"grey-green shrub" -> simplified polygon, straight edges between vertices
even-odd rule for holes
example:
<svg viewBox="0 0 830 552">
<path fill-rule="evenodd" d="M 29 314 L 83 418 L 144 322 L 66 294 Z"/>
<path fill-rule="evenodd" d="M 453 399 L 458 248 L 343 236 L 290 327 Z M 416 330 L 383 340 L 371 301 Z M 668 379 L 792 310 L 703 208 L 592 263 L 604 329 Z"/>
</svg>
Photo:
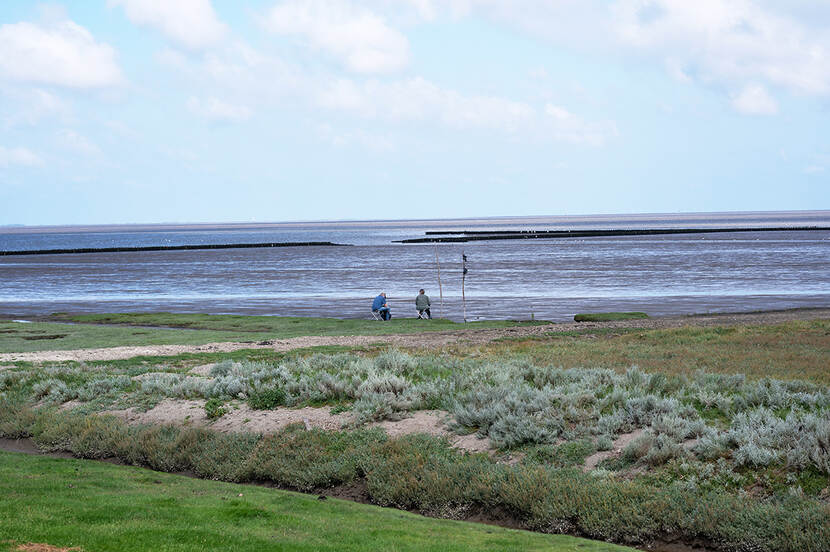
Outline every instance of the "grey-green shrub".
<svg viewBox="0 0 830 552">
<path fill-rule="evenodd" d="M 40 381 L 34 384 L 32 388 L 33 397 L 37 400 L 43 400 L 44 402 L 59 403 L 73 399 L 77 395 L 77 391 L 71 391 L 65 382 L 59 379 L 52 378 L 46 380 Z"/>
<path fill-rule="evenodd" d="M 596 445 L 597 451 L 607 451 L 613 449 L 613 440 L 610 436 L 606 435 L 602 435 L 597 438 Z"/>
<path fill-rule="evenodd" d="M 81 401 L 87 402 L 103 396 L 121 392 L 133 384 L 131 377 L 124 375 L 111 376 L 113 377 L 98 378 L 85 384 L 78 390 L 75 398 Z"/>
</svg>

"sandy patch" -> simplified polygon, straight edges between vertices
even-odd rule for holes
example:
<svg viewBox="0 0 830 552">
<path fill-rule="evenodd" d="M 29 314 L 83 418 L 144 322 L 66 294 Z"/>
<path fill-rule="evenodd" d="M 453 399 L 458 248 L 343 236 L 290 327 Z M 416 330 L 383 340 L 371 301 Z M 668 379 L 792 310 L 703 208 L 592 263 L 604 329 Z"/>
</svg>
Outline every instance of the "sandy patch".
<svg viewBox="0 0 830 552">
<path fill-rule="evenodd" d="M 216 365 L 212 363 L 210 364 L 206 364 L 194 367 L 188 371 L 189 374 L 206 377 L 210 376 L 213 368 Z"/>
<path fill-rule="evenodd" d="M 196 425 L 205 425 L 208 421 L 204 408 L 204 400 L 187 400 L 165 399 L 148 411 L 142 412 L 135 408 L 131 408 L 120 410 L 111 410 L 102 412 L 102 414 L 110 414 L 120 418 L 132 425 L 155 425 L 159 424 Z"/>
<path fill-rule="evenodd" d="M 339 430 L 353 421 L 353 415 L 347 412 L 332 415 L 330 407 L 279 408 L 274 410 L 254 410 L 244 403 L 226 405 L 230 411 L 215 421 L 208 420 L 204 408 L 205 400 L 184 400 L 167 398 L 145 413 L 135 408 L 106 411 L 102 414 L 111 414 L 133 425 L 147 425 L 170 424 L 209 427 L 220 432 L 247 432 L 263 434 L 276 433 L 290 424 L 303 423 L 307 429 Z M 447 411 L 417 411 L 402 420 L 392 421 L 388 420 L 374 423 L 368 426 L 381 428 L 392 438 L 410 434 L 421 433 L 447 438 L 450 444 L 455 448 L 471 452 L 492 452 L 492 447 L 488 438 L 483 439 L 474 434 L 459 436 L 448 430 L 445 424 L 451 417 Z"/>
<path fill-rule="evenodd" d="M 587 457 L 583 466 L 583 471 L 589 471 L 595 468 L 600 463 L 608 458 L 619 457 L 625 447 L 635 439 L 644 433 L 643 429 L 638 429 L 630 433 L 620 435 L 613 443 L 613 447 L 611 450 L 598 452 Z"/>
<path fill-rule="evenodd" d="M 493 448 L 489 438 L 481 438 L 474 434 L 460 436 L 456 435 L 449 437 L 450 443 L 454 448 L 460 449 L 471 452 L 490 452 Z M 511 458 L 516 458 L 516 463 L 521 459 L 515 455 L 511 455 Z M 506 463 L 511 463 L 510 458 Z"/>
<path fill-rule="evenodd" d="M 62 552 L 79 551 L 83 549 L 78 547 L 64 548 L 42 543 L 26 543 L 17 546 L 14 550 L 24 552 Z"/>
<path fill-rule="evenodd" d="M 166 378 L 174 376 L 178 376 L 181 374 L 169 372 L 148 372 L 131 377 L 131 380 L 141 382 L 153 379 L 159 376 Z M 181 381 L 184 383 L 196 381 L 201 382 L 205 381 L 205 378 L 191 375 L 186 375 Z"/>
<path fill-rule="evenodd" d="M 440 437 L 446 437 L 452 447 L 471 452 L 489 452 L 492 448 L 489 438 L 481 438 L 474 434 L 460 436 L 453 433 L 446 428 L 446 424 L 452 417 L 447 411 L 433 410 L 411 412 L 407 418 L 395 421 L 387 420 L 368 424 L 372 427 L 379 427 L 385 430 L 388 435 L 393 438 L 408 434 L 423 433 Z"/>
<path fill-rule="evenodd" d="M 339 430 L 353 418 L 350 413 L 332 414 L 329 407 L 306 407 L 298 409 L 284 408 L 279 408 L 275 410 L 253 410 L 246 404 L 239 404 L 238 409 L 232 406 L 229 412 L 211 424 L 211 428 L 221 432 L 248 432 L 266 434 L 276 432 L 291 424 L 298 423 L 303 423 L 307 429 Z"/>
<path fill-rule="evenodd" d="M 528 338 L 547 334 L 567 332 L 596 328 L 641 328 L 645 330 L 693 326 L 697 327 L 773 324 L 794 320 L 830 319 L 830 309 L 817 308 L 769 312 L 682 316 L 606 322 L 554 323 L 536 326 L 473 330 L 460 330 L 377 336 L 309 336 L 255 343 L 231 342 L 200 345 L 166 345 L 138 346 L 18 353 L 0 353 L 0 362 L 31 362 L 94 361 L 124 359 L 139 356 L 172 356 L 188 353 L 213 352 L 230 352 L 242 349 L 270 349 L 280 352 L 301 348 L 336 345 L 345 346 L 365 346 L 381 344 L 405 348 L 438 348 L 461 344 L 466 345 L 484 344 L 502 338 Z"/>
<path fill-rule="evenodd" d="M 351 421 L 350 413 L 332 414 L 329 407 L 320 408 L 308 407 L 298 409 L 282 408 L 274 410 L 253 410 L 245 403 L 225 405 L 230 411 L 215 421 L 208 420 L 204 407 L 205 400 L 184 400 L 167 398 L 148 411 L 142 412 L 135 408 L 107 411 L 103 413 L 114 415 L 133 425 L 145 425 L 170 424 L 208 427 L 221 432 L 248 432 L 265 434 L 276 432 L 293 423 L 305 423 L 307 428 L 334 430 L 340 429 L 345 424 Z"/>
<path fill-rule="evenodd" d="M 445 420 L 449 415 L 447 412 L 438 410 L 414 411 L 407 417 L 397 421 L 385 420 L 368 424 L 371 427 L 379 427 L 385 430 L 388 435 L 393 438 L 408 434 L 417 433 L 423 433 L 435 436 L 445 436 L 449 434 L 448 430 L 444 426 Z"/>
</svg>

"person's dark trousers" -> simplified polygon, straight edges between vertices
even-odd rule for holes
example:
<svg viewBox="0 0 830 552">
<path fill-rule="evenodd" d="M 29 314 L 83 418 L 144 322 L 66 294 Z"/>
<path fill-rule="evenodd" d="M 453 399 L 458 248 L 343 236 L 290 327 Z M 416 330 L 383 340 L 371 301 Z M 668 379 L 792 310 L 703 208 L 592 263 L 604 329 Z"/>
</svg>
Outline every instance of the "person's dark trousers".
<svg viewBox="0 0 830 552">
<path fill-rule="evenodd" d="M 426 314 L 429 320 L 431 317 L 430 309 L 428 308 L 420 311 L 421 314 L 426 313 Z"/>
<path fill-rule="evenodd" d="M 382 308 L 378 310 L 383 320 L 387 321 L 391 319 L 391 310 L 388 308 Z"/>
</svg>

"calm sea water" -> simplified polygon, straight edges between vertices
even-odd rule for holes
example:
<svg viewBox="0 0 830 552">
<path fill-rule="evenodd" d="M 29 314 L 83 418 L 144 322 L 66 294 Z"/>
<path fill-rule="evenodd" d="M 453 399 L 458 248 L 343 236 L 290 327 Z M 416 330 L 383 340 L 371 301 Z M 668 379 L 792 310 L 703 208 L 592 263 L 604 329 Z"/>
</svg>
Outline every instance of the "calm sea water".
<svg viewBox="0 0 830 552">
<path fill-rule="evenodd" d="M 434 314 L 461 319 L 461 252 L 469 256 L 466 289 L 468 319 L 527 318 L 565 320 L 582 311 L 639 310 L 655 315 L 756 310 L 815 306 L 830 307 L 830 231 L 748 232 L 721 234 L 475 242 L 463 244 L 391 244 L 393 240 L 423 236 L 425 231 L 465 230 L 671 228 L 830 226 L 830 211 L 805 212 L 504 218 L 458 220 L 102 227 L 0 228 L 0 250 L 304 241 L 328 241 L 354 245 L 350 247 L 323 247 L 0 256 L 0 313 L 20 317 L 58 311 L 87 312 L 160 311 L 352 317 L 367 317 L 372 296 L 386 290 L 396 317 L 414 316 L 414 296 L 422 286 L 432 298 Z M 440 263 L 444 304 L 441 310 L 435 253 Z"/>
</svg>

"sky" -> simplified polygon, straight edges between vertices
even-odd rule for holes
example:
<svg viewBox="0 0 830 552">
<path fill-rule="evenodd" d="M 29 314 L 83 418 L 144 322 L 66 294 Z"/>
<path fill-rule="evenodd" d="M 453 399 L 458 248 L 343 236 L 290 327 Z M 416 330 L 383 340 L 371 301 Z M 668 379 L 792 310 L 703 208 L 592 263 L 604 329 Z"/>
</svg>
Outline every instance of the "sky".
<svg viewBox="0 0 830 552">
<path fill-rule="evenodd" d="M 0 225 L 411 219 L 499 216 L 830 209 L 830 3 L 825 0 L 426 0 L 175 0 L 112 0 L 46 3 L 5 0 L 0 5 Z"/>
</svg>

